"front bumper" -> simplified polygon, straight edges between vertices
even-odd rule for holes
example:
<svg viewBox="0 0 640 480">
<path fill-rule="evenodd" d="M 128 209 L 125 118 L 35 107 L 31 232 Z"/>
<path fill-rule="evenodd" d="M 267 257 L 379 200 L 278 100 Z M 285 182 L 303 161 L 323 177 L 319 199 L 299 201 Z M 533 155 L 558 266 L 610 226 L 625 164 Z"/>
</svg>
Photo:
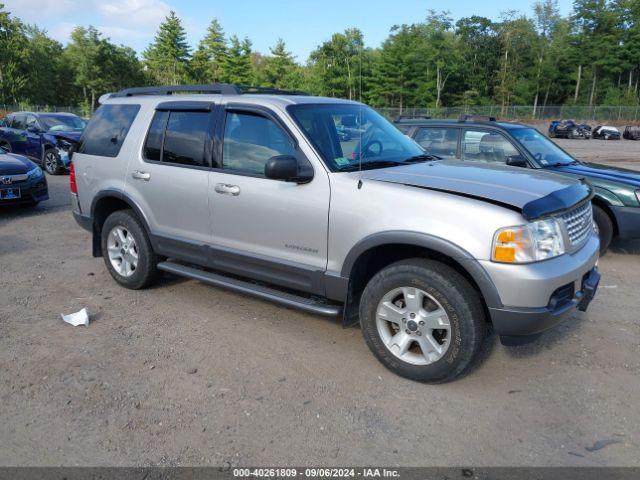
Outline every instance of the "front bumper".
<svg viewBox="0 0 640 480">
<path fill-rule="evenodd" d="M 489 313 L 496 333 L 504 337 L 536 335 L 558 324 L 566 313 L 576 308 L 584 311 L 595 294 L 600 276 L 596 268 L 599 252 L 599 241 L 595 233 L 579 251 L 547 261 L 525 265 L 512 265 L 489 262 L 481 262 L 494 284 L 503 305 L 489 305 Z"/>
<path fill-rule="evenodd" d="M 0 206 L 9 205 L 27 204 L 40 202 L 49 199 L 48 189 L 48 185 L 45 177 L 43 176 L 37 179 L 8 185 L 7 187 L 20 189 L 20 198 L 8 200 L 0 200 Z"/>
<path fill-rule="evenodd" d="M 614 214 L 618 228 L 618 237 L 622 239 L 635 239 L 640 238 L 640 207 L 630 207 L 610 206 Z"/>
<path fill-rule="evenodd" d="M 573 298 L 556 303 L 552 300 L 548 306 L 537 308 L 517 308 L 513 307 L 499 308 L 490 308 L 490 312 L 494 331 L 500 335 L 504 344 L 513 344 L 525 342 L 531 338 L 511 338 L 515 337 L 533 337 L 555 326 L 563 320 L 566 314 L 576 308 L 580 311 L 586 311 L 590 303 L 595 296 L 601 276 L 596 267 L 583 276 L 580 290 L 574 294 Z"/>
</svg>

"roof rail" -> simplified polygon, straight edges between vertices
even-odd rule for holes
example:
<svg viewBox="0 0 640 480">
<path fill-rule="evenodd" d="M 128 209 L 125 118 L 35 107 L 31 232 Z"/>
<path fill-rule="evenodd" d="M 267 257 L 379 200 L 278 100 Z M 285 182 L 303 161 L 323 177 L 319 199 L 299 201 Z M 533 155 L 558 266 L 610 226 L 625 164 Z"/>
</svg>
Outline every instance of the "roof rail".
<svg viewBox="0 0 640 480">
<path fill-rule="evenodd" d="M 309 95 L 308 93 L 295 90 L 283 90 L 274 88 L 245 85 L 236 85 L 220 83 L 212 84 L 163 86 L 139 87 L 127 88 L 115 93 L 108 94 L 109 98 L 126 97 L 144 95 L 171 95 L 176 93 L 215 94 L 232 95 L 237 95 L 253 93 L 266 94 L 291 95 Z"/>
<path fill-rule="evenodd" d="M 431 116 L 421 115 L 399 115 L 395 117 L 395 122 L 399 122 L 405 120 L 428 120 L 432 118 Z"/>
<path fill-rule="evenodd" d="M 469 114 L 461 114 L 458 120 L 461 124 L 469 120 L 476 121 L 481 121 L 496 122 L 496 117 L 483 115 Z"/>
</svg>

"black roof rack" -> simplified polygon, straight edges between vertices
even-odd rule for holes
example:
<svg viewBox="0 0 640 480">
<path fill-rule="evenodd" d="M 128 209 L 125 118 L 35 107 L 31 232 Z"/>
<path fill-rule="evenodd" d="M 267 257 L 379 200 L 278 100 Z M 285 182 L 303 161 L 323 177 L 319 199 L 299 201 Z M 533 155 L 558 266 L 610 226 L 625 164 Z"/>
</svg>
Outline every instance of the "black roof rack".
<svg viewBox="0 0 640 480">
<path fill-rule="evenodd" d="M 217 94 L 230 95 L 255 94 L 294 95 L 310 95 L 309 93 L 295 90 L 283 90 L 274 88 L 245 85 L 234 85 L 221 83 L 217 84 L 189 85 L 161 86 L 127 88 L 115 93 L 109 94 L 109 98 L 126 97 L 144 95 L 171 95 L 175 93 Z"/>
<path fill-rule="evenodd" d="M 483 115 L 469 114 L 461 114 L 458 120 L 461 124 L 469 120 L 476 121 L 481 121 L 496 122 L 496 117 Z"/>
<path fill-rule="evenodd" d="M 399 115 L 395 117 L 395 122 L 399 122 L 409 120 L 428 120 L 432 118 L 431 116 L 421 115 Z"/>
</svg>

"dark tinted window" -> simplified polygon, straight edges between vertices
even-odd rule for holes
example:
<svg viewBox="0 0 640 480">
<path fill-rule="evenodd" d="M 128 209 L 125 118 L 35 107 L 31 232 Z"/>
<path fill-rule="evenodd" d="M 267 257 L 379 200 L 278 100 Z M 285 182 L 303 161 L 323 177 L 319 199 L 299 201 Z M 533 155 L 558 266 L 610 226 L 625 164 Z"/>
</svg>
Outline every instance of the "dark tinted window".
<svg viewBox="0 0 640 480">
<path fill-rule="evenodd" d="M 26 115 L 20 114 L 14 116 L 12 121 L 11 128 L 18 129 L 22 129 L 22 130 L 26 129 Z"/>
<path fill-rule="evenodd" d="M 457 151 L 458 135 L 459 130 L 455 128 L 442 128 L 430 127 L 428 128 L 420 128 L 416 134 L 414 140 L 424 148 L 428 153 L 441 156 L 455 156 Z"/>
<path fill-rule="evenodd" d="M 224 138 L 223 157 L 223 169 L 263 176 L 266 163 L 272 156 L 287 155 L 296 156 L 295 148 L 287 134 L 270 119 L 258 115 L 239 113 L 228 113 L 226 118 Z"/>
<path fill-rule="evenodd" d="M 144 157 L 149 160 L 156 161 L 160 161 L 161 157 L 162 144 L 167 121 L 169 114 L 166 110 L 162 112 L 156 112 L 150 127 L 145 144 L 144 153 Z"/>
<path fill-rule="evenodd" d="M 164 140 L 163 150 L 161 160 L 164 162 L 195 166 L 206 166 L 205 157 L 205 142 L 209 128 L 209 112 L 170 112 Z"/>
<path fill-rule="evenodd" d="M 132 124 L 137 114 L 140 109 L 139 105 L 103 105 L 97 109 L 87 126 L 82 137 L 78 152 L 84 154 L 109 157 L 115 157 L 119 154 L 121 147 Z"/>
</svg>

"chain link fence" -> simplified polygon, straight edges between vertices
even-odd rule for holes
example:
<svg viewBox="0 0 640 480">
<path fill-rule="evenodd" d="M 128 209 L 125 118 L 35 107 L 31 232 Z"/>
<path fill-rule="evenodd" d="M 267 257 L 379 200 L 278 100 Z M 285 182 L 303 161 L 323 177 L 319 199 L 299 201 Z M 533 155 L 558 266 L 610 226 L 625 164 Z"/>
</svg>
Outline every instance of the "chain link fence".
<svg viewBox="0 0 640 480">
<path fill-rule="evenodd" d="M 417 108 L 377 108 L 379 112 L 388 118 L 395 118 L 401 115 L 408 116 L 421 116 L 435 118 L 457 119 L 463 114 L 471 114 L 494 117 L 510 120 L 550 120 L 573 119 L 578 121 L 607 122 L 623 122 L 636 123 L 640 122 L 640 106 L 550 106 L 538 107 L 534 110 L 534 106 L 470 106 L 465 107 Z"/>
<path fill-rule="evenodd" d="M 70 112 L 82 117 L 86 117 L 89 116 L 88 112 L 84 109 L 80 107 L 68 106 L 31 105 L 23 104 L 0 104 L 0 112 L 4 114 L 11 112 L 23 111 L 34 112 Z"/>
<path fill-rule="evenodd" d="M 545 106 L 537 107 L 535 111 L 533 106 L 479 106 L 428 108 L 415 107 L 403 108 L 377 108 L 379 112 L 388 118 L 392 119 L 401 115 L 410 116 L 422 116 L 434 118 L 442 118 L 455 119 L 464 114 L 471 114 L 495 117 L 510 120 L 536 120 L 573 119 L 579 121 L 633 123 L 640 123 L 640 106 L 573 106 Z M 91 114 L 81 107 L 73 106 L 58 106 L 11 104 L 0 104 L 0 114 L 18 111 L 51 112 L 70 112 L 83 117 L 87 117 Z"/>
</svg>

